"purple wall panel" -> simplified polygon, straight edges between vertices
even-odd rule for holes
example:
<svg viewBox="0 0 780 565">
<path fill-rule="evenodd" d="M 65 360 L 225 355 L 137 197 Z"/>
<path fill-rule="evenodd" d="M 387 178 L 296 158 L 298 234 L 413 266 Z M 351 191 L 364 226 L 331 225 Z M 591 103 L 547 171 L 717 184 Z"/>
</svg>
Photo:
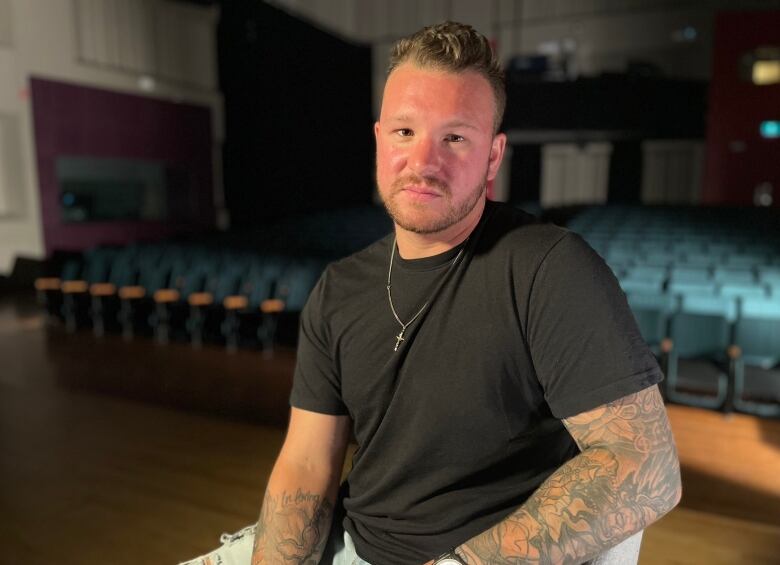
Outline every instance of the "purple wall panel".
<svg viewBox="0 0 780 565">
<path fill-rule="evenodd" d="M 35 138 L 44 240 L 47 254 L 56 249 L 80 250 L 99 244 L 124 244 L 138 239 L 153 240 L 179 233 L 207 229 L 214 226 L 211 117 L 209 108 L 187 104 L 181 104 L 32 77 L 31 84 Z M 130 221 L 74 224 L 62 222 L 59 203 L 60 189 L 56 176 L 56 159 L 62 156 L 150 160 L 164 162 L 168 166 L 186 172 L 189 189 L 185 196 L 187 210 L 177 222 Z"/>
</svg>

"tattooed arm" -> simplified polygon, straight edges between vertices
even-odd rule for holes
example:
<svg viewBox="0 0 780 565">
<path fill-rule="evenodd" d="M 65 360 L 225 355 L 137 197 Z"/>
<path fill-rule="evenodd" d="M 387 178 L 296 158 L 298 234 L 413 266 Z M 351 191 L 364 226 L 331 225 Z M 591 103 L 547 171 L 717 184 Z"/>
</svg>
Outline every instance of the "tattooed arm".
<svg viewBox="0 0 780 565">
<path fill-rule="evenodd" d="M 330 416 L 293 408 L 288 433 L 269 480 L 257 526 L 252 560 L 252 564 L 317 565 L 327 542 L 350 429 L 349 417 L 343 416 Z"/>
<path fill-rule="evenodd" d="M 583 563 L 646 527 L 668 512 L 680 501 L 681 489 L 677 452 L 658 387 L 654 386 L 595 409 L 564 420 L 564 424 L 581 449 L 581 453 L 554 472 L 518 510 L 501 522 L 456 549 L 470 565 Z"/>
</svg>

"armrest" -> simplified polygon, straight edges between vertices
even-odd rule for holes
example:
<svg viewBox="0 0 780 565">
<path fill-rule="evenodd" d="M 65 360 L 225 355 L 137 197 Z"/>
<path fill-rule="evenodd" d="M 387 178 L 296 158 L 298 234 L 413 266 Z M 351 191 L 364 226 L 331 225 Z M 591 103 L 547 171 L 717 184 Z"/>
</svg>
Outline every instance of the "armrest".
<svg viewBox="0 0 780 565">
<path fill-rule="evenodd" d="M 177 290 L 173 289 L 162 289 L 154 292 L 153 298 L 156 303 L 168 303 L 177 302 L 180 298 L 180 294 Z"/>
<path fill-rule="evenodd" d="M 54 277 L 43 277 L 41 278 L 37 278 L 34 283 L 35 289 L 40 291 L 55 290 L 59 290 L 61 286 L 61 279 Z"/>
<path fill-rule="evenodd" d="M 188 303 L 192 306 L 207 306 L 212 304 L 214 300 L 212 294 L 207 292 L 197 292 L 189 295 L 188 298 Z"/>
<path fill-rule="evenodd" d="M 240 295 L 233 295 L 226 297 L 223 301 L 223 306 L 228 310 L 238 310 L 246 308 L 248 305 L 248 298 L 244 296 Z"/>
<path fill-rule="evenodd" d="M 119 297 L 124 300 L 133 299 L 138 299 L 143 298 L 146 294 L 146 289 L 141 286 L 124 286 L 119 289 Z"/>
<path fill-rule="evenodd" d="M 61 289 L 64 294 L 71 294 L 86 293 L 89 287 L 88 282 L 81 280 L 62 281 Z"/>
<path fill-rule="evenodd" d="M 116 294 L 117 290 L 115 285 L 111 283 L 94 283 L 89 287 L 89 291 L 92 296 L 100 297 L 107 296 L 112 296 Z"/>
<path fill-rule="evenodd" d="M 741 348 L 737 345 L 732 345 L 728 347 L 727 352 L 728 358 L 732 360 L 737 360 L 742 356 L 742 352 Z"/>
<path fill-rule="evenodd" d="M 283 311 L 285 307 L 285 302 L 279 299 L 267 299 L 262 302 L 260 306 L 260 310 L 264 313 L 277 313 Z"/>
</svg>

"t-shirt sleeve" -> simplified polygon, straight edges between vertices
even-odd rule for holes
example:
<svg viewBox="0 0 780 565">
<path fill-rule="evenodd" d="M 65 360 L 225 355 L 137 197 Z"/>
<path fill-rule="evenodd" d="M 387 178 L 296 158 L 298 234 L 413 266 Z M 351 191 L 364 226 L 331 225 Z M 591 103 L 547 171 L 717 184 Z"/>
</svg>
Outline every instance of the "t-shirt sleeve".
<svg viewBox="0 0 780 565">
<path fill-rule="evenodd" d="M 291 406 L 315 412 L 333 415 L 346 415 L 348 412 L 341 398 L 340 378 L 329 347 L 329 333 L 323 312 L 323 302 L 327 284 L 327 269 L 312 291 L 301 313 L 296 365 L 290 399 Z"/>
<path fill-rule="evenodd" d="M 663 376 L 654 356 L 645 343 L 617 279 L 601 257 L 576 234 L 568 232 L 552 247 L 540 264 L 533 281 L 530 296 L 527 325 L 528 343 L 534 367 L 553 415 L 559 419 L 567 418 L 644 389 L 661 381 Z"/>
</svg>

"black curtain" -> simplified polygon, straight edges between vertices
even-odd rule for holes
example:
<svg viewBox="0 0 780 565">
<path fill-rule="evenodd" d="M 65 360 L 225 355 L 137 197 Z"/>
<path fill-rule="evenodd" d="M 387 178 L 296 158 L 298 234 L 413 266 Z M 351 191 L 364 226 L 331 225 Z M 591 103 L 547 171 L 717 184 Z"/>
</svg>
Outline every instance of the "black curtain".
<svg viewBox="0 0 780 565">
<path fill-rule="evenodd" d="M 259 0 L 222 2 L 218 34 L 220 82 L 225 104 L 225 139 L 223 158 L 226 201 L 234 227 L 248 227 L 274 217 L 313 210 L 329 209 L 370 203 L 373 190 L 374 144 L 372 130 L 371 91 L 371 51 L 369 47 L 346 42 Z"/>
<path fill-rule="evenodd" d="M 518 205 L 530 202 L 540 202 L 542 151 L 542 144 L 514 144 L 512 148 L 512 156 L 508 163 L 502 166 L 510 166 L 510 181 L 509 202 Z"/>
</svg>

